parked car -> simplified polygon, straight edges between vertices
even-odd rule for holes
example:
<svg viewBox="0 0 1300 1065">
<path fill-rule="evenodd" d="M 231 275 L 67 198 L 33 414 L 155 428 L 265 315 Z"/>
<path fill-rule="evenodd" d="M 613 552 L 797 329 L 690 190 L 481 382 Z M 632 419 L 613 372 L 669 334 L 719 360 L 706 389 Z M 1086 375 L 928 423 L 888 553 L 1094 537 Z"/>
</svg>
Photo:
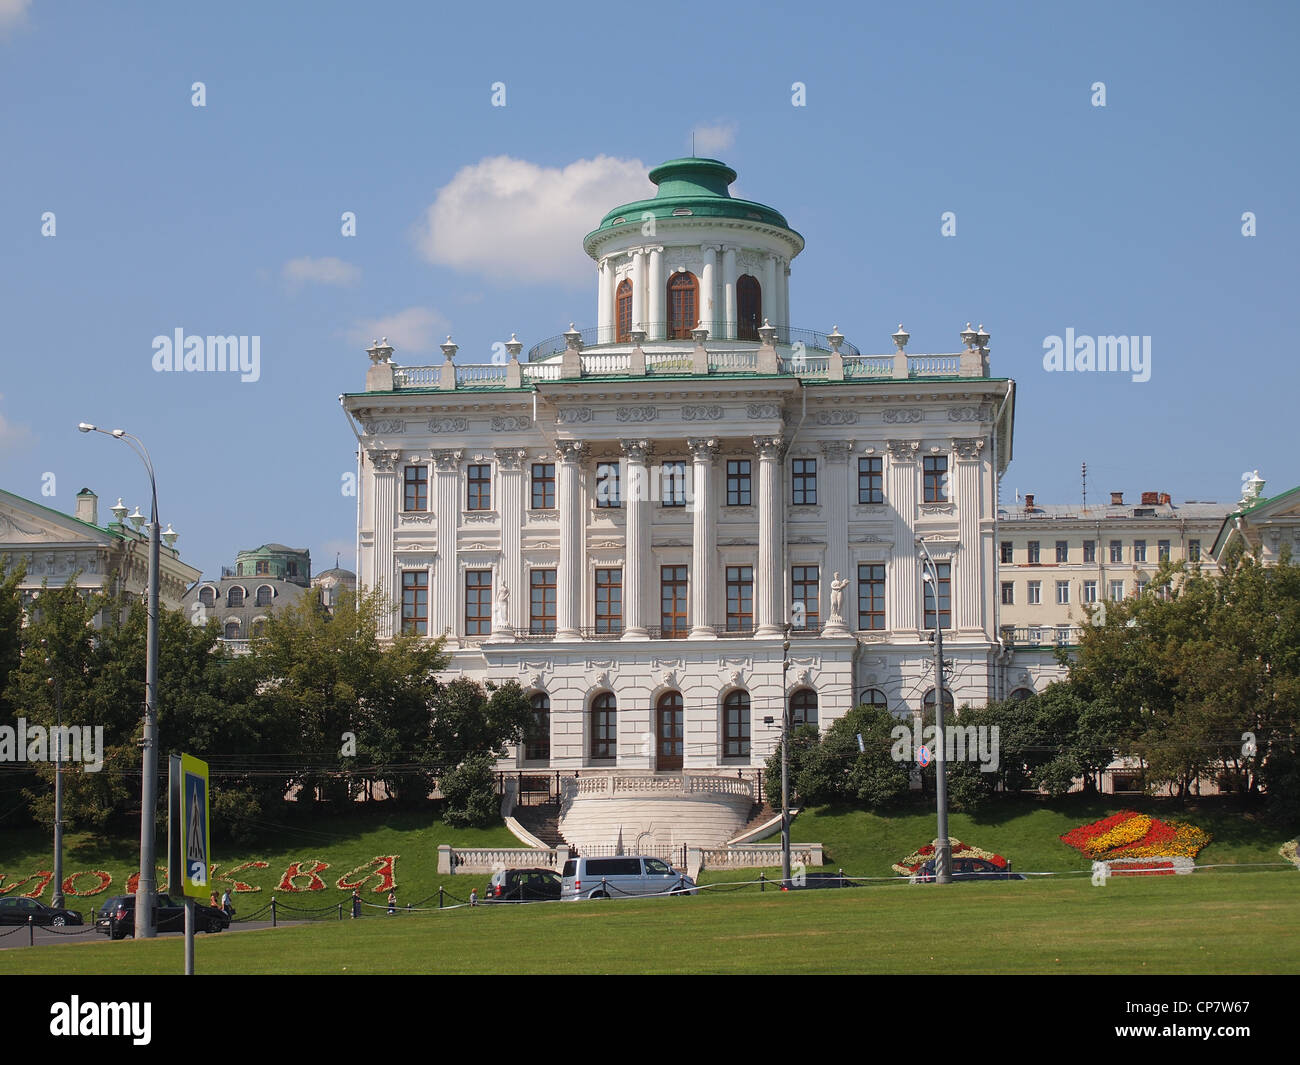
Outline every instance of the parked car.
<svg viewBox="0 0 1300 1065">
<path fill-rule="evenodd" d="M 523 902 L 559 900 L 561 895 L 561 876 L 554 869 L 538 868 L 500 870 L 494 873 L 484 893 L 484 902 Z"/>
<path fill-rule="evenodd" d="M 567 860 L 562 873 L 561 898 L 567 900 L 666 894 L 681 895 L 697 893 L 695 882 L 689 877 L 675 871 L 667 862 L 655 857 L 634 855 L 611 857 L 580 857 Z"/>
<path fill-rule="evenodd" d="M 78 912 L 62 908 L 51 907 L 31 898 L 23 897 L 0 898 L 0 925 L 25 925 L 29 923 L 39 926 L 80 926 L 84 924 L 84 917 Z"/>
<path fill-rule="evenodd" d="M 109 898 L 99 911 L 95 924 L 96 931 L 109 935 L 114 940 L 133 936 L 136 895 L 123 895 Z M 172 900 L 169 895 L 162 893 L 155 896 L 154 925 L 158 932 L 183 931 L 185 927 L 184 902 Z M 219 932 L 229 927 L 230 919 L 222 910 L 195 902 L 195 930 L 211 933 Z"/>
<path fill-rule="evenodd" d="M 1022 874 L 1012 872 L 1009 862 L 1005 868 L 999 868 L 990 861 L 976 858 L 953 858 L 952 863 L 952 881 L 975 880 L 1025 880 Z M 923 864 L 910 878 L 910 883 L 929 883 L 935 880 L 935 861 L 931 859 Z"/>
<path fill-rule="evenodd" d="M 832 888 L 843 888 L 864 886 L 861 882 L 845 877 L 838 873 L 822 872 L 807 872 L 796 877 L 792 877 L 791 882 L 781 890 L 798 890 Z"/>
</svg>

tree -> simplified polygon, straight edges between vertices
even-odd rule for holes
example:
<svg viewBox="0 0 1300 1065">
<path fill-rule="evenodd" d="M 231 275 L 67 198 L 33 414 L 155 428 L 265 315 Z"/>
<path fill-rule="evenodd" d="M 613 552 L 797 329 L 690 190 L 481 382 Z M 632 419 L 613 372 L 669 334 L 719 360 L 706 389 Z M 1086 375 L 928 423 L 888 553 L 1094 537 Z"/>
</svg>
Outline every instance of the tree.
<svg viewBox="0 0 1300 1065">
<path fill-rule="evenodd" d="M 883 708 L 860 705 L 835 722 L 824 734 L 819 734 L 815 726 L 804 726 L 791 733 L 790 776 L 794 791 L 802 803 L 814 805 L 848 802 L 874 809 L 883 807 L 906 795 L 910 787 L 910 763 L 892 758 L 892 729 L 900 724 L 900 720 Z M 768 760 L 766 774 L 770 802 L 779 802 L 780 758 L 779 751 Z M 862 736 L 863 750 L 858 745 L 858 735 Z"/>
</svg>

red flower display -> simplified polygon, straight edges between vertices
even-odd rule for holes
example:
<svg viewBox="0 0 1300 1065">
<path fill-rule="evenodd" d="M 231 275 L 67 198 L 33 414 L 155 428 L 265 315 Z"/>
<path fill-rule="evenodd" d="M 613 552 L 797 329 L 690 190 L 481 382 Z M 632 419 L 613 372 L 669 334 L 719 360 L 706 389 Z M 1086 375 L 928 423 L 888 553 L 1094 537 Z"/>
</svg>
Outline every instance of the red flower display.
<svg viewBox="0 0 1300 1065">
<path fill-rule="evenodd" d="M 376 886 L 371 889 L 373 893 L 386 894 L 396 887 L 395 872 L 395 865 L 398 855 L 387 855 L 374 858 L 339 878 L 337 884 L 338 889 L 349 890 L 358 889 L 372 879 L 377 879 Z M 378 866 L 365 875 L 358 878 L 358 874 L 372 866 Z"/>
<path fill-rule="evenodd" d="M 67 896 L 88 897 L 100 894 L 107 890 L 112 881 L 111 875 L 101 869 L 74 873 L 65 878 L 62 885 L 63 894 Z M 76 882 L 80 877 L 91 876 L 98 878 L 98 885 L 91 890 L 81 891 L 76 890 Z"/>
<path fill-rule="evenodd" d="M 326 886 L 317 874 L 329 868 L 329 863 L 313 859 L 308 859 L 298 862 L 291 863 L 279 882 L 277 890 L 291 892 L 324 890 Z M 296 887 L 296 881 L 305 877 L 310 878 L 306 887 Z"/>
</svg>

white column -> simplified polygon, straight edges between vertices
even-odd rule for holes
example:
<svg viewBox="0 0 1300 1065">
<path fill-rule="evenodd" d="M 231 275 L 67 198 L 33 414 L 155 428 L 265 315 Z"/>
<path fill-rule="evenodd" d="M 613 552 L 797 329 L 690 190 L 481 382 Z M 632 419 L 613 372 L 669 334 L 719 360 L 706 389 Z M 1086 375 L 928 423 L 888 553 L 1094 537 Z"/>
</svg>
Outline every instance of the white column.
<svg viewBox="0 0 1300 1065">
<path fill-rule="evenodd" d="M 649 339 L 656 339 L 666 336 L 666 317 L 665 307 L 666 301 L 665 280 L 663 270 L 663 246 L 649 248 L 649 274 L 647 284 L 647 311 Z"/>
<path fill-rule="evenodd" d="M 611 265 L 608 258 L 602 258 L 599 265 L 598 274 L 598 330 L 597 343 L 613 342 L 614 333 L 611 308 L 613 301 L 612 296 Z"/>
<path fill-rule="evenodd" d="M 647 305 L 646 300 L 646 257 L 643 250 L 638 249 L 632 253 L 633 261 L 633 318 L 634 328 L 644 330 L 646 326 Z"/>
<path fill-rule="evenodd" d="M 819 601 L 821 621 L 824 627 L 830 616 L 830 586 L 836 572 L 843 579 L 852 579 L 855 575 L 849 574 L 848 523 L 851 480 L 848 459 L 850 444 L 846 441 L 826 441 L 821 444 L 823 470 L 819 477 L 819 499 L 825 491 L 827 521 L 825 565 L 819 573 Z M 841 614 L 849 628 L 856 629 L 855 604 L 844 600 L 841 606 Z"/>
<path fill-rule="evenodd" d="M 779 302 L 776 297 L 777 280 L 777 265 L 775 254 L 766 256 L 764 261 L 763 270 L 762 293 L 759 326 L 763 324 L 764 319 L 769 320 L 773 326 L 778 324 L 777 306 Z"/>
<path fill-rule="evenodd" d="M 919 551 L 915 543 L 915 522 L 918 514 L 916 472 L 919 441 L 889 440 L 888 445 L 890 454 L 886 470 L 886 500 L 890 501 L 894 515 L 893 547 L 886 585 L 886 625 L 889 630 L 917 630 L 921 628 Z"/>
<path fill-rule="evenodd" d="M 588 449 L 581 441 L 566 440 L 555 443 L 558 461 L 557 486 L 560 534 L 559 571 L 557 575 L 557 639 L 576 639 L 580 638 L 582 571 L 584 530 L 580 464 Z"/>
<path fill-rule="evenodd" d="M 378 634 L 382 637 L 393 636 L 395 612 L 400 608 L 401 590 L 395 584 L 394 528 L 397 511 L 397 469 L 400 459 L 400 451 L 374 449 L 366 453 L 373 470 L 373 509 L 372 516 L 374 564 L 374 585 L 388 600 L 390 607 L 380 617 Z"/>
<path fill-rule="evenodd" d="M 789 286 L 790 264 L 786 263 L 781 281 L 781 297 L 782 315 L 788 331 L 792 326 L 792 321 L 790 315 Z"/>
<path fill-rule="evenodd" d="M 958 522 L 958 549 L 954 560 L 952 588 L 957 627 L 964 630 L 992 628 L 991 623 L 985 625 L 983 585 L 981 578 L 982 533 L 980 519 L 982 452 L 985 442 L 981 437 L 951 440 L 953 451 L 949 461 L 955 464 L 954 475 L 950 477 L 949 498 L 955 505 Z"/>
<path fill-rule="evenodd" d="M 781 437 L 755 437 L 754 443 L 759 459 L 759 536 L 756 598 L 757 622 L 755 636 L 769 636 L 783 634 L 785 622 L 783 560 L 784 489 L 783 480 L 784 443 Z"/>
<path fill-rule="evenodd" d="M 716 575 L 716 517 L 713 495 L 713 468 L 719 445 L 717 439 L 693 438 L 686 441 L 693 458 L 693 547 L 690 580 L 691 602 L 691 624 L 690 639 L 710 639 L 716 635 L 710 606 Z"/>
<path fill-rule="evenodd" d="M 716 298 L 717 246 L 707 245 L 703 247 L 704 257 L 701 280 L 701 304 L 700 321 L 707 330 L 711 339 L 717 331 L 716 310 Z"/>
<path fill-rule="evenodd" d="M 722 281 L 724 292 L 724 336 L 729 339 L 734 339 L 737 334 L 737 297 L 736 290 L 737 278 L 736 251 L 734 247 L 726 246 L 723 251 Z"/>
<path fill-rule="evenodd" d="M 448 648 L 458 647 L 459 612 L 457 608 L 460 578 L 457 560 L 457 545 L 461 487 L 460 464 L 462 451 L 458 449 L 433 450 L 434 483 L 433 498 L 437 544 L 436 570 L 431 591 L 429 635 L 434 636 L 449 633 Z"/>
<path fill-rule="evenodd" d="M 528 451 L 515 447 L 496 450 L 497 492 L 496 509 L 501 515 L 501 555 L 498 578 L 510 590 L 507 621 L 516 632 L 527 632 L 526 609 L 529 591 L 524 585 L 524 570 L 521 546 L 521 537 L 524 514 L 525 479 L 522 466 Z"/>
<path fill-rule="evenodd" d="M 650 540 L 649 518 L 650 504 L 650 487 L 647 460 L 653 452 L 653 444 L 644 440 L 622 440 L 621 445 L 627 457 L 627 484 L 625 489 L 626 527 L 623 584 L 624 640 L 648 638 L 646 626 L 646 602 L 649 585 L 645 578 L 647 572 Z"/>
<path fill-rule="evenodd" d="M 776 262 L 776 282 L 773 294 L 773 314 L 771 318 L 772 324 L 777 326 L 779 330 L 779 336 L 788 336 L 789 323 L 787 315 L 785 297 L 787 281 L 786 271 L 788 267 L 783 259 L 778 258 Z"/>
</svg>

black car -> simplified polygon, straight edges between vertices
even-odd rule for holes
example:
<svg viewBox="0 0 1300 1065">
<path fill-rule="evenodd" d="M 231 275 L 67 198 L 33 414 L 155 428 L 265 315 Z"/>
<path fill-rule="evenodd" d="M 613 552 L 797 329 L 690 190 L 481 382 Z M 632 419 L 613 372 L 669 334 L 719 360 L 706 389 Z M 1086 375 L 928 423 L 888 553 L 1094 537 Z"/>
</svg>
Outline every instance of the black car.
<svg viewBox="0 0 1300 1065">
<path fill-rule="evenodd" d="M 484 902 L 512 902 L 559 901 L 561 892 L 561 876 L 556 870 L 543 868 L 499 870 L 494 874 L 485 891 Z"/>
<path fill-rule="evenodd" d="M 76 911 L 48 906 L 34 899 L 25 897 L 0 898 L 0 925 L 25 925 L 29 923 L 39 926 L 80 926 L 84 924 L 83 916 Z"/>
<path fill-rule="evenodd" d="M 99 912 L 95 923 L 96 931 L 110 935 L 115 940 L 133 936 L 136 898 L 133 894 L 109 898 Z M 157 932 L 185 931 L 184 902 L 172 900 L 168 894 L 155 895 L 154 924 Z M 222 910 L 195 902 L 195 930 L 214 933 L 229 927 L 230 919 Z"/>
<path fill-rule="evenodd" d="M 843 888 L 863 886 L 861 882 L 844 876 L 840 873 L 820 872 L 805 872 L 791 878 L 790 884 L 781 890 L 800 890 L 834 888 Z"/>
<path fill-rule="evenodd" d="M 1012 872 L 1009 862 L 1004 869 L 987 860 L 975 858 L 955 858 L 951 860 L 953 881 L 966 881 L 1025 880 L 1022 874 Z M 931 859 L 923 864 L 910 878 L 912 883 L 932 883 L 935 878 L 935 861 Z"/>
</svg>

